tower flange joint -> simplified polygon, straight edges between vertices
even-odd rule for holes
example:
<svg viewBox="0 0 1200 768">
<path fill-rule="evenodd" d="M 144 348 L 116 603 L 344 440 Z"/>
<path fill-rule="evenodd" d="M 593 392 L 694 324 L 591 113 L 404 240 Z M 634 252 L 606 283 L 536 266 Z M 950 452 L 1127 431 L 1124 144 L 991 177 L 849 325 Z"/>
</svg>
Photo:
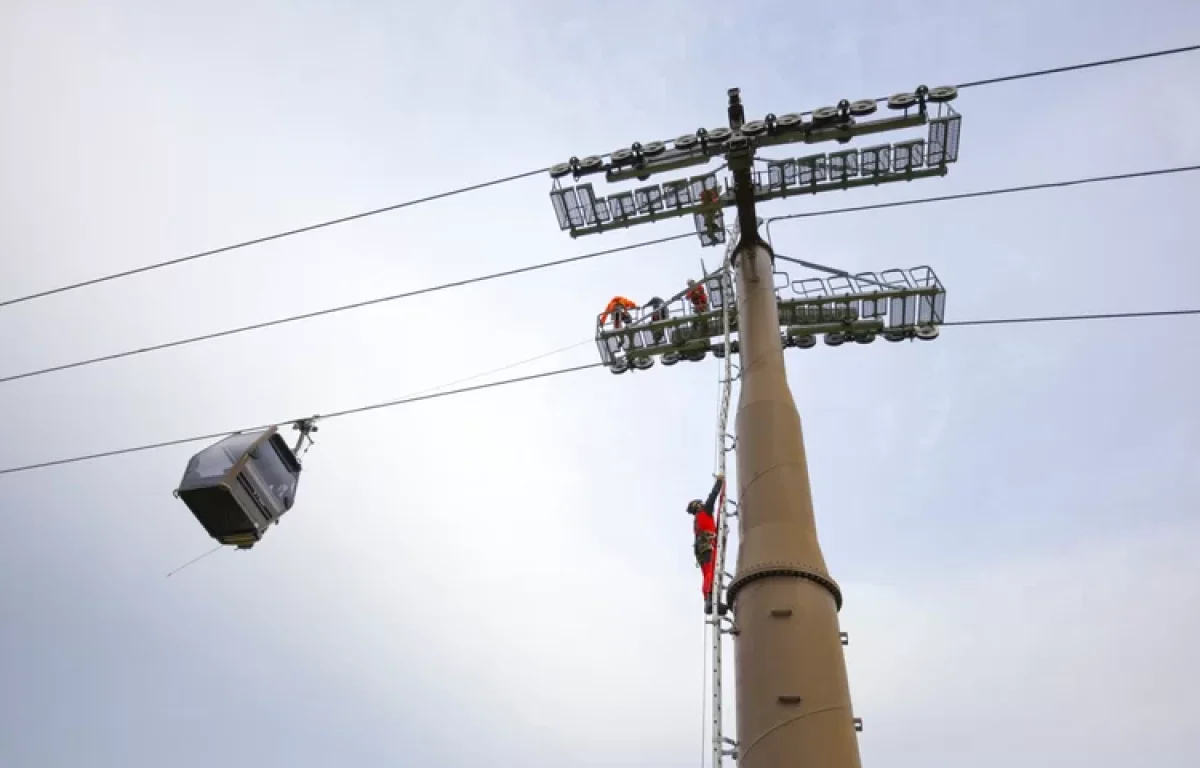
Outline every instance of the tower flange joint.
<svg viewBox="0 0 1200 768">
<path fill-rule="evenodd" d="M 738 592 L 747 584 L 767 578 L 782 577 L 798 578 L 814 582 L 827 590 L 834 599 L 837 610 L 840 611 L 843 601 L 842 594 L 839 586 L 831 577 L 808 566 L 794 563 L 775 562 L 759 564 L 740 575 L 727 587 L 726 601 L 730 608 L 734 607 Z"/>
</svg>

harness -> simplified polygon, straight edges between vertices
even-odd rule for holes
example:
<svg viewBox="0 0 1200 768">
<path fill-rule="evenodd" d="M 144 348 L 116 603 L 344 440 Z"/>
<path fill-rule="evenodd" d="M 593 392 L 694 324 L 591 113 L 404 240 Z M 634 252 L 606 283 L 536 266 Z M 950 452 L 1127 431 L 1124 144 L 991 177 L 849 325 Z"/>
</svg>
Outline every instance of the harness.
<svg viewBox="0 0 1200 768">
<path fill-rule="evenodd" d="M 704 565 L 710 559 L 715 548 L 716 538 L 716 532 L 704 531 L 696 534 L 693 548 L 695 557 L 699 565 Z"/>
</svg>

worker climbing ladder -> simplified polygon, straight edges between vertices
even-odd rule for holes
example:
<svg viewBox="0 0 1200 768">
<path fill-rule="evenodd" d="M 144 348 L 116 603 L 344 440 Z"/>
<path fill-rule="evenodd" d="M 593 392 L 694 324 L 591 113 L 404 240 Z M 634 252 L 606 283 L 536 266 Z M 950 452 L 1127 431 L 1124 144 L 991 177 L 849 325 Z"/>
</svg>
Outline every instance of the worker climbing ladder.
<svg viewBox="0 0 1200 768">
<path fill-rule="evenodd" d="M 722 656 L 724 635 L 736 633 L 733 617 L 724 610 L 726 581 L 725 562 L 730 517 L 736 517 L 736 503 L 728 498 L 728 481 L 722 489 L 715 511 L 715 521 L 718 529 L 713 585 L 713 603 L 716 608 L 705 620 L 711 625 L 711 669 L 712 699 L 711 704 L 712 768 L 721 768 L 726 756 L 737 758 L 736 741 L 725 737 L 723 718 L 723 675 Z M 723 361 L 720 377 L 720 402 L 716 438 L 716 474 L 726 478 L 727 456 L 736 446 L 736 441 L 728 432 L 728 420 L 735 366 L 733 358 L 738 346 L 731 344 L 732 323 L 731 306 L 733 297 L 729 294 L 722 303 Z M 736 221 L 729 238 L 722 270 L 723 275 L 732 275 L 732 255 L 738 239 Z"/>
</svg>

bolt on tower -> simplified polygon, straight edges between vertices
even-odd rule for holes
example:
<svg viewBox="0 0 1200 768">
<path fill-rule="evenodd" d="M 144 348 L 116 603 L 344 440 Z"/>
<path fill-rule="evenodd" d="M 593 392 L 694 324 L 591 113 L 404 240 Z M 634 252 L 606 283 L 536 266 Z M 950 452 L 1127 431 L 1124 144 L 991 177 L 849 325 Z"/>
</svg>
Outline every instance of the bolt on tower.
<svg viewBox="0 0 1200 768">
<path fill-rule="evenodd" d="M 690 215 L 703 246 L 725 243 L 724 208 L 735 209 L 737 240 L 730 244 L 734 286 L 727 271 L 705 276 L 713 296 L 711 305 L 689 307 L 681 294 L 612 328 L 602 315 L 596 327 L 601 360 L 615 373 L 703 359 L 710 350 L 717 356 L 740 354 L 740 389 L 736 417 L 739 548 L 736 571 L 725 592 L 734 615 L 737 739 L 724 738 L 719 717 L 713 737 L 714 768 L 729 754 L 748 768 L 858 768 L 861 721 L 853 715 L 837 613 L 843 603 L 840 588 L 829 573 L 817 538 L 801 421 L 786 378 L 784 348 L 810 349 L 821 336 L 828 346 L 884 340 L 934 339 L 944 316 L 945 289 L 929 267 L 854 274 L 808 262 L 804 264 L 837 277 L 777 281 L 776 254 L 758 234 L 757 203 L 794 196 L 942 176 L 957 159 L 961 118 L 949 104 L 958 96 L 953 87 L 921 88 L 885 100 L 893 116 L 876 118 L 876 100 L 842 101 L 834 107 L 747 121 L 738 88 L 728 91 L 727 126 L 680 136 L 670 143 L 654 141 L 553 166 L 551 196 L 561 228 L 575 237 Z M 710 173 L 597 197 L 590 181 L 565 188 L 560 181 L 603 173 L 607 182 L 647 181 L 652 175 L 701 165 L 723 157 L 729 176 L 723 183 Z M 790 144 L 847 143 L 862 135 L 925 127 L 928 135 L 898 142 L 791 158 L 757 158 L 757 151 Z M 728 306 L 731 287 L 736 298 L 736 310 Z M 719 643 L 721 620 L 713 620 Z"/>
</svg>

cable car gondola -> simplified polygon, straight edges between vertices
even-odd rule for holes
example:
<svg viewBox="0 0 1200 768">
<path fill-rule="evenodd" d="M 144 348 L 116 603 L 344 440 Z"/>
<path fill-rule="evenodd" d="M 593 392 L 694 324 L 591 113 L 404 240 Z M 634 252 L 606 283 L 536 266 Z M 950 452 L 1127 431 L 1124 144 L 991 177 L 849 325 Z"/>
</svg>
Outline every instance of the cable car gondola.
<svg viewBox="0 0 1200 768">
<path fill-rule="evenodd" d="M 248 550 L 262 538 L 268 528 L 279 520 L 293 506 L 301 468 L 298 453 L 308 433 L 316 428 L 309 419 L 296 424 L 302 435 L 293 451 L 274 426 L 263 430 L 232 434 L 191 457 L 175 495 L 183 501 L 212 538 L 221 544 Z"/>
</svg>

